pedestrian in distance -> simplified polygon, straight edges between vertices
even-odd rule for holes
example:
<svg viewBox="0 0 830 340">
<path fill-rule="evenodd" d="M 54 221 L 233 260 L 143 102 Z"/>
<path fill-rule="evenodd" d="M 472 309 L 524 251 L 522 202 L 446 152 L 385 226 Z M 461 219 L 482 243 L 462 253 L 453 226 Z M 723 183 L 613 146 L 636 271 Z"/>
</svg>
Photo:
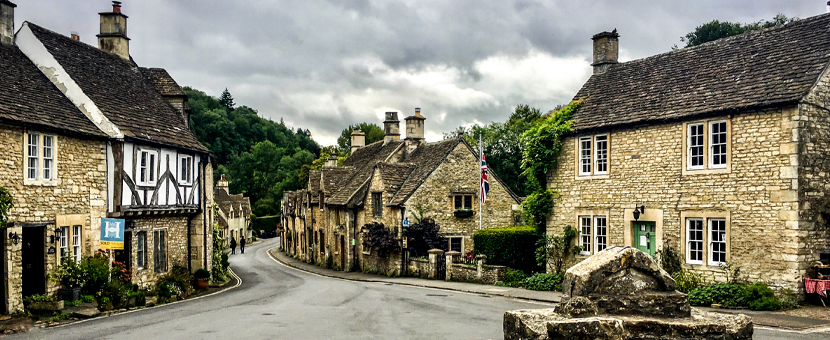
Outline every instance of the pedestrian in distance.
<svg viewBox="0 0 830 340">
<path fill-rule="evenodd" d="M 244 236 L 240 241 L 240 249 L 242 254 L 244 254 L 245 246 L 246 242 L 246 238 Z"/>
<path fill-rule="evenodd" d="M 231 250 L 231 254 L 235 254 L 235 250 L 237 245 L 237 243 L 234 237 L 232 237 L 230 243 Z"/>
</svg>

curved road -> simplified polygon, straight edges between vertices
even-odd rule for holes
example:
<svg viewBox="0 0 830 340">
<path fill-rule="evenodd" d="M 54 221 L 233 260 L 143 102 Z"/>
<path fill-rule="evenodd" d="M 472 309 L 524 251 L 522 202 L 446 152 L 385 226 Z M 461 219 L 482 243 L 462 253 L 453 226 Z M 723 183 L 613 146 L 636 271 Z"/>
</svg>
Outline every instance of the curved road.
<svg viewBox="0 0 830 340">
<path fill-rule="evenodd" d="M 383 339 L 502 339 L 502 317 L 505 310 L 550 307 L 546 305 L 498 297 L 488 297 L 464 293 L 379 283 L 355 282 L 318 276 L 287 267 L 272 260 L 266 250 L 279 245 L 274 238 L 248 247 L 248 253 L 230 256 L 232 267 L 242 280 L 242 285 L 229 291 L 199 299 L 47 329 L 35 328 L 28 333 L 15 335 L 10 339 L 59 339 L 63 340 L 99 338 L 126 339 Z M 756 329 L 755 339 L 828 339 L 830 334 L 808 334 Z"/>
</svg>

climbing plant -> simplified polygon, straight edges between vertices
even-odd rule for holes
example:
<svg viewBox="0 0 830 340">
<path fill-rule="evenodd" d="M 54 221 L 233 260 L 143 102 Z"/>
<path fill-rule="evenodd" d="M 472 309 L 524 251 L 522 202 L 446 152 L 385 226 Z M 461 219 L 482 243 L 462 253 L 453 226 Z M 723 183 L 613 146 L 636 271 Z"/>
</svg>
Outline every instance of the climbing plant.
<svg viewBox="0 0 830 340">
<path fill-rule="evenodd" d="M 551 235 L 544 235 L 538 242 L 539 246 L 536 250 L 536 256 L 537 264 L 543 267 L 547 265 L 554 273 L 562 274 L 563 267 L 569 258 L 577 254 L 582 250 L 582 246 L 571 246 L 572 241 L 578 234 L 577 230 L 569 226 L 563 227 L 563 236 Z"/>
<path fill-rule="evenodd" d="M 363 244 L 365 249 L 372 249 L 376 250 L 379 257 L 387 257 L 392 252 L 400 249 L 398 240 L 392 232 L 381 223 L 375 222 L 364 225 L 363 228 L 366 232 Z"/>
<path fill-rule="evenodd" d="M 529 185 L 533 190 L 523 204 L 527 224 L 535 227 L 539 234 L 544 234 L 546 217 L 553 207 L 553 199 L 555 192 L 547 188 L 546 177 L 549 171 L 554 168 L 561 153 L 563 137 L 573 131 L 571 116 L 574 110 L 580 105 L 581 101 L 575 101 L 557 110 L 540 120 L 522 135 L 522 174 L 529 180 Z"/>
<path fill-rule="evenodd" d="M 0 186 L 0 228 L 5 228 L 7 224 L 9 216 L 9 212 L 13 207 L 12 197 L 6 188 Z"/>
</svg>

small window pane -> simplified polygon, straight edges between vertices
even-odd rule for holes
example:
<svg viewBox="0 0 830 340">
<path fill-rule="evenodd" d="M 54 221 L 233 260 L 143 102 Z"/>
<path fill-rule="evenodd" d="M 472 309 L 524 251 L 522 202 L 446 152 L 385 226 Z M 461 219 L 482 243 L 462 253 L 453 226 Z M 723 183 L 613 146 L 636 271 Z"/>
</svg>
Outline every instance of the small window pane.
<svg viewBox="0 0 830 340">
<path fill-rule="evenodd" d="M 146 232 L 139 232 L 137 235 L 137 253 L 136 251 L 137 259 L 137 268 L 145 268 L 146 240 Z"/>
<path fill-rule="evenodd" d="M 149 168 L 149 176 L 148 180 L 151 182 L 155 181 L 155 154 L 149 154 L 149 164 L 148 162 Z"/>
<path fill-rule="evenodd" d="M 43 136 L 43 180 L 53 180 L 53 166 L 54 162 L 53 147 L 53 136 Z"/>
<path fill-rule="evenodd" d="M 60 255 L 61 261 L 69 257 L 68 250 L 68 236 L 69 230 L 68 226 L 64 226 L 60 228 L 61 232 L 59 239 L 60 239 Z"/>
<path fill-rule="evenodd" d="M 608 136 L 606 135 L 595 136 L 596 155 L 595 156 L 595 174 L 603 174 L 607 173 L 608 161 Z"/>
<path fill-rule="evenodd" d="M 580 219 L 580 245 L 582 248 L 582 254 L 590 254 L 591 250 L 591 217 L 587 216 L 581 216 Z"/>
<path fill-rule="evenodd" d="M 580 175 L 591 175 L 591 137 L 581 137 L 580 140 Z"/>
<path fill-rule="evenodd" d="M 146 152 L 141 152 L 140 157 L 140 167 L 139 182 L 143 182 L 142 183 L 147 181 L 147 166 L 148 158 L 149 154 Z"/>
<path fill-rule="evenodd" d="M 689 168 L 703 169 L 704 154 L 703 124 L 689 124 L 689 143 L 688 148 Z"/>
<path fill-rule="evenodd" d="M 82 257 L 81 242 L 82 226 L 76 224 L 73 228 L 72 238 L 73 252 L 73 257 L 76 262 L 80 262 Z"/>
<path fill-rule="evenodd" d="M 39 134 L 28 134 L 28 149 L 27 172 L 27 179 L 34 180 L 38 179 L 39 153 L 38 147 L 39 141 Z"/>
<path fill-rule="evenodd" d="M 710 263 L 714 264 L 718 264 L 726 262 L 726 223 L 724 219 L 710 219 L 709 222 L 710 231 L 709 235 L 710 239 L 710 249 L 709 253 L 710 257 Z"/>
<path fill-rule="evenodd" d="M 467 209 L 472 209 L 472 196 L 468 195 L 467 195 L 465 196 L 464 197 L 464 208 Z"/>
<path fill-rule="evenodd" d="M 603 251 L 607 246 L 607 220 L 605 216 L 595 216 L 596 234 L 596 241 L 597 251 Z"/>
<path fill-rule="evenodd" d="M 458 237 L 454 237 L 450 238 L 450 251 L 454 251 L 463 252 L 462 247 L 462 238 Z"/>
<path fill-rule="evenodd" d="M 458 195 L 459 196 L 454 196 L 454 207 L 457 211 L 459 209 L 463 209 L 463 207 L 462 196 Z"/>
<path fill-rule="evenodd" d="M 703 261 L 703 219 L 687 219 L 687 262 L 699 264 Z"/>
<path fill-rule="evenodd" d="M 725 120 L 720 122 L 714 122 L 710 124 L 710 154 L 712 167 L 718 168 L 722 168 L 726 166 L 727 152 L 727 140 L 726 124 Z"/>
</svg>

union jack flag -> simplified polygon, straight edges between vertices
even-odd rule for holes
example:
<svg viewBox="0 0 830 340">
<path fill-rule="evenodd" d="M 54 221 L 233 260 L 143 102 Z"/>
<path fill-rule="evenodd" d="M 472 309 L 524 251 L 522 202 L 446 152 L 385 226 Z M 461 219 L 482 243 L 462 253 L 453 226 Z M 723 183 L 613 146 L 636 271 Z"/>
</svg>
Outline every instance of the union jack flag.
<svg viewBox="0 0 830 340">
<path fill-rule="evenodd" d="M 481 156 L 481 181 L 480 185 L 481 193 L 481 201 L 483 204 L 486 200 L 487 193 L 489 192 L 488 169 L 486 161 L 485 156 L 482 151 Z"/>
</svg>

